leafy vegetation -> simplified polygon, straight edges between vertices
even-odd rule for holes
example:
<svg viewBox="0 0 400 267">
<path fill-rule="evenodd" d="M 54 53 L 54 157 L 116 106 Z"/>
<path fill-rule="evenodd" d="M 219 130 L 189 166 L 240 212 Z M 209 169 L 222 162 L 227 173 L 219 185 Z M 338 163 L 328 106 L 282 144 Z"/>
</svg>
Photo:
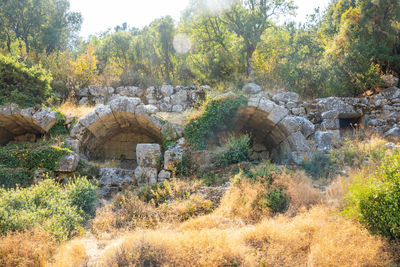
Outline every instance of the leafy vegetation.
<svg viewBox="0 0 400 267">
<path fill-rule="evenodd" d="M 306 172 L 308 174 L 314 178 L 314 179 L 325 178 L 331 177 L 332 175 L 336 174 L 338 165 L 332 156 L 321 153 L 315 153 L 311 159 L 306 159 L 302 164 L 302 166 Z"/>
<path fill-rule="evenodd" d="M 56 123 L 48 132 L 51 137 L 55 137 L 61 135 L 67 135 L 69 132 L 67 128 L 66 128 L 64 124 L 66 120 L 66 118 L 64 114 L 60 111 L 59 110 L 55 110 L 56 112 Z"/>
<path fill-rule="evenodd" d="M 58 161 L 64 156 L 71 152 L 68 148 L 64 147 L 60 147 L 49 144 L 46 145 L 45 142 L 38 142 L 40 143 L 28 144 L 9 144 L 0 148 L 0 164 L 1 164 L 9 168 L 22 168 L 30 170 L 42 169 L 50 171 L 54 171 L 56 169 Z"/>
<path fill-rule="evenodd" d="M 21 188 L 6 190 L 0 188 L 0 233 L 4 234 L 10 231 L 22 231 L 31 229 L 39 225 L 53 234 L 59 241 L 63 241 L 69 238 L 83 225 L 93 212 L 96 198 L 96 186 L 86 179 L 79 177 L 68 183 L 65 187 L 58 184 L 51 179 L 47 179 L 34 186 L 27 188 Z"/>
<path fill-rule="evenodd" d="M 247 106 L 247 99 L 244 97 L 224 97 L 226 98 L 213 99 L 206 103 L 204 110 L 198 117 L 191 119 L 189 123 L 185 126 L 184 135 L 190 145 L 191 145 L 196 149 L 205 149 L 209 138 L 220 131 L 229 129 L 233 124 L 233 119 L 237 114 L 240 108 Z"/>
<path fill-rule="evenodd" d="M 362 174 L 355 177 L 349 187 L 346 197 L 346 204 L 344 208 L 343 213 L 349 216 L 355 216 L 363 224 L 373 232 L 383 235 L 391 239 L 398 239 L 400 236 L 400 217 L 398 212 L 400 205 L 400 151 L 395 151 L 393 155 L 390 155 L 385 158 L 381 166 L 376 173 L 365 177 Z"/>
<path fill-rule="evenodd" d="M 243 135 L 238 138 L 231 137 L 225 146 L 227 150 L 220 152 L 214 156 L 213 160 L 217 168 L 218 167 L 225 167 L 234 164 L 249 160 L 250 138 L 248 135 Z"/>
<path fill-rule="evenodd" d="M 53 96 L 50 84 L 52 79 L 51 74 L 46 71 L 37 65 L 28 68 L 26 65 L 6 56 L 0 55 L 0 105 L 7 103 L 15 103 L 23 107 L 39 105 L 49 103 L 49 102 Z"/>
</svg>

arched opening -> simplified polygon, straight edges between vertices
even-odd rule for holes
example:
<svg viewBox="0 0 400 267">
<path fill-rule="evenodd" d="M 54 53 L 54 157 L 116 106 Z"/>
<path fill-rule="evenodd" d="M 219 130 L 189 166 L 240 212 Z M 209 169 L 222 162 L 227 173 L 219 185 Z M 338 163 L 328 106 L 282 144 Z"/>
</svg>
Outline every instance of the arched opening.
<svg viewBox="0 0 400 267">
<path fill-rule="evenodd" d="M 220 145 L 227 139 L 227 135 L 232 135 L 237 136 L 243 134 L 247 134 L 251 137 L 250 159 L 256 161 L 270 160 L 276 163 L 288 163 L 293 161 L 300 164 L 309 150 L 308 143 L 303 133 L 304 127 L 304 120 L 313 125 L 303 118 L 290 116 L 288 110 L 265 98 L 261 97 L 249 99 L 248 106 L 241 109 L 235 119 L 233 128 L 230 131 L 217 134 L 213 139 L 214 145 Z"/>
<path fill-rule="evenodd" d="M 136 155 L 136 145 L 142 143 L 162 143 L 161 125 L 155 118 L 147 114 L 144 108 L 128 101 L 122 104 L 106 106 L 99 106 L 96 111 L 81 119 L 79 123 L 82 130 L 72 130 L 71 135 L 77 134 L 81 142 L 81 152 L 86 155 L 89 160 L 99 162 L 102 166 L 134 170 L 137 166 Z"/>
<path fill-rule="evenodd" d="M 33 108 L 21 109 L 15 104 L 8 104 L 10 105 L 0 106 L 0 145 L 4 145 L 13 142 L 33 142 L 42 136 L 52 128 L 56 122 L 56 118 L 55 113 L 44 108 L 35 111 Z"/>
</svg>

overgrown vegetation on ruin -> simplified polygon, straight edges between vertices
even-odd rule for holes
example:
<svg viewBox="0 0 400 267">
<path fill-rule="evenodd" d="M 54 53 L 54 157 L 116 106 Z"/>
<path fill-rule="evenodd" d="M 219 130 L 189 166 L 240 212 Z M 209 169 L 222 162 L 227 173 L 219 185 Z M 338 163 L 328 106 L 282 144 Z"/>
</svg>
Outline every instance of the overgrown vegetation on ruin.
<svg viewBox="0 0 400 267">
<path fill-rule="evenodd" d="M 198 116 L 192 118 L 185 127 L 184 135 L 188 142 L 192 145 L 194 149 L 205 149 L 209 138 L 221 131 L 230 129 L 239 110 L 247 105 L 247 99 L 242 96 L 228 96 L 210 100 L 204 104 L 204 108 Z"/>
</svg>

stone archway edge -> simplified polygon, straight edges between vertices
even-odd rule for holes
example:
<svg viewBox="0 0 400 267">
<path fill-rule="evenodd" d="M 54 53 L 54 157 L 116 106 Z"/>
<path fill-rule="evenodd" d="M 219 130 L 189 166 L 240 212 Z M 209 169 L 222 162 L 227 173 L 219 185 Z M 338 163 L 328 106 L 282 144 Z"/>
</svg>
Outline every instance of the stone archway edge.
<svg viewBox="0 0 400 267">
<path fill-rule="evenodd" d="M 30 108 L 21 109 L 18 105 L 14 104 L 7 104 L 0 107 L 0 128 L 2 128 L 14 136 L 22 134 L 29 132 L 29 133 L 42 134 L 47 132 L 57 123 L 56 116 L 56 112 L 55 112 L 43 107 L 38 109 Z"/>
<path fill-rule="evenodd" d="M 281 146 L 286 146 L 290 149 L 290 153 L 289 157 L 297 163 L 302 161 L 310 149 L 306 137 L 307 137 L 314 133 L 315 127 L 310 121 L 302 117 L 289 115 L 289 111 L 285 108 L 276 104 L 276 103 L 263 96 L 249 98 L 248 102 L 248 106 L 262 112 L 267 120 L 273 124 L 268 134 L 273 136 L 274 140 Z"/>
</svg>

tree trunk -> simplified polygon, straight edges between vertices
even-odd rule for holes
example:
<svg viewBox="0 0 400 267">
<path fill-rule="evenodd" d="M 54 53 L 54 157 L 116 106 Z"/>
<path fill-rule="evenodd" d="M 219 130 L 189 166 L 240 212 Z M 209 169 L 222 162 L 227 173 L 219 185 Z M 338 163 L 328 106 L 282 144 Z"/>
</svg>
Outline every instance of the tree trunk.
<svg viewBox="0 0 400 267">
<path fill-rule="evenodd" d="M 254 78 L 253 60 L 252 57 L 255 51 L 255 49 L 251 47 L 250 46 L 247 50 L 246 61 L 247 59 L 247 76 L 252 79 Z"/>
</svg>

